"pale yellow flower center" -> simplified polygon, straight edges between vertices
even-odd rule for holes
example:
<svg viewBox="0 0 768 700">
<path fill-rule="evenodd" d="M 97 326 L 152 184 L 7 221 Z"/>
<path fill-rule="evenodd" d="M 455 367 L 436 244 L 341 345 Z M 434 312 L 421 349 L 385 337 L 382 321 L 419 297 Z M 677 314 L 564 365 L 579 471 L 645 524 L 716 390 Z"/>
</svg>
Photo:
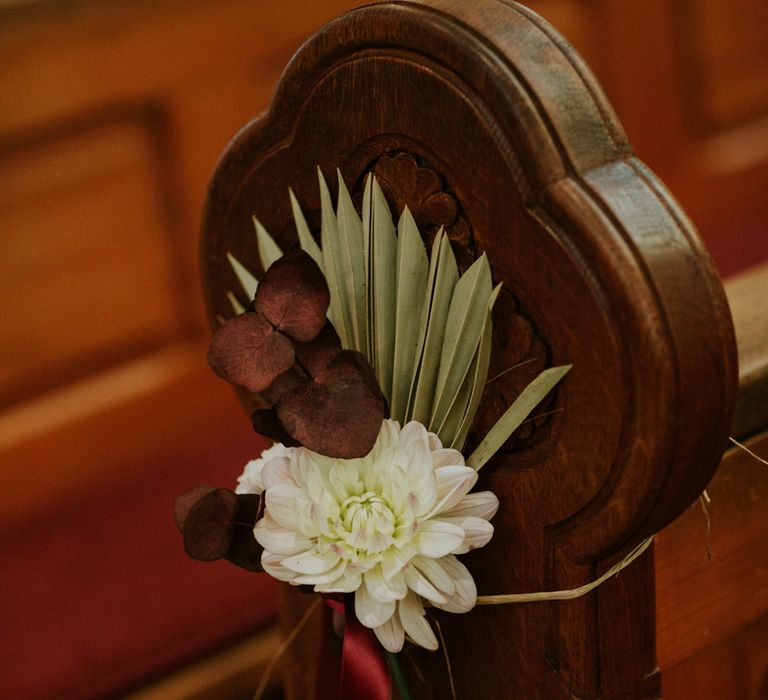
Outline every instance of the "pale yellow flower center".
<svg viewBox="0 0 768 700">
<path fill-rule="evenodd" d="M 350 496 L 343 501 L 340 510 L 339 523 L 335 534 L 349 546 L 370 554 L 378 553 L 389 547 L 393 542 L 396 525 L 396 517 L 387 501 L 378 494 L 369 491 L 357 496 Z"/>
</svg>

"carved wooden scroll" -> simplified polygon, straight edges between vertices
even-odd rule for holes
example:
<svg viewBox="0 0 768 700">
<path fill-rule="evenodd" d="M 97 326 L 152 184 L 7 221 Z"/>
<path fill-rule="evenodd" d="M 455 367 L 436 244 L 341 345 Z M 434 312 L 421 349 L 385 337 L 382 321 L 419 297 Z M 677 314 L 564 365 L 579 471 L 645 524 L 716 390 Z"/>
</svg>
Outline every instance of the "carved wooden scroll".
<svg viewBox="0 0 768 700">
<path fill-rule="evenodd" d="M 463 264 L 485 251 L 504 292 L 495 314 L 495 345 L 490 377 L 510 369 L 488 386 L 476 429 L 486 431 L 520 389 L 545 365 L 573 363 L 568 379 L 528 426 L 482 471 L 481 486 L 493 489 L 502 500 L 491 545 L 466 557 L 482 594 L 573 588 L 590 581 L 628 547 L 662 528 L 694 501 L 710 479 L 725 446 L 736 386 L 735 350 L 730 317 L 718 279 L 688 220 L 661 184 L 636 157 L 594 78 L 572 49 L 546 22 L 518 4 L 496 0 L 426 0 L 382 3 L 355 10 L 326 25 L 306 43 L 287 68 L 268 113 L 247 126 L 229 146 L 212 181 L 204 226 L 203 271 L 210 318 L 232 315 L 224 291 L 238 287 L 226 260 L 227 250 L 257 269 L 251 215 L 256 213 L 284 248 L 296 243 L 287 192 L 290 185 L 306 210 L 319 210 L 316 166 L 334 183 L 336 166 L 358 190 L 367 172 L 376 171 L 394 208 L 407 203 L 428 235 L 445 225 Z M 460 698 L 641 698 L 659 693 L 655 674 L 653 572 L 650 553 L 592 594 L 572 602 L 482 607 L 462 616 L 438 615 Z M 411 649 L 413 697 L 450 698 L 443 655 Z"/>
</svg>

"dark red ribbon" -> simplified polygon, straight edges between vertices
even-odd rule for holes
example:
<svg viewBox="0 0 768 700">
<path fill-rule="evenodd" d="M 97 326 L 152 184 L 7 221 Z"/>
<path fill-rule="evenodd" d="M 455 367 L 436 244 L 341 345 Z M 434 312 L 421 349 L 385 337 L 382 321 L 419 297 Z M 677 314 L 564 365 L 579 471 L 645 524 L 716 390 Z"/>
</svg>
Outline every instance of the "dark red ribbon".
<svg viewBox="0 0 768 700">
<path fill-rule="evenodd" d="M 372 630 L 362 625 L 355 615 L 353 597 L 324 595 L 325 604 L 317 682 L 316 700 L 390 700 L 392 687 L 391 676 L 384 655 L 384 651 Z M 344 617 L 343 641 L 340 655 L 333 645 L 337 638 L 334 632 L 333 619 L 334 612 Z"/>
</svg>

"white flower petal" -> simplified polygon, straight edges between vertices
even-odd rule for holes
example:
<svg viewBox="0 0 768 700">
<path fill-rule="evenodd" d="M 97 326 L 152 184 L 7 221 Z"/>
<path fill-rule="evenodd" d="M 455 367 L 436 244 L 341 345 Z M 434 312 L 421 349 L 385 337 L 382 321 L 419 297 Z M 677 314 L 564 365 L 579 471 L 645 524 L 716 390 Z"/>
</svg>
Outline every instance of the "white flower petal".
<svg viewBox="0 0 768 700">
<path fill-rule="evenodd" d="M 447 522 L 455 525 L 461 528 L 465 534 L 465 539 L 462 546 L 462 553 L 467 551 L 485 546 L 489 542 L 493 535 L 494 529 L 493 525 L 484 519 L 472 516 L 441 518 L 441 522 Z"/>
<path fill-rule="evenodd" d="M 380 564 L 366 572 L 364 576 L 364 581 L 370 595 L 378 600 L 385 602 L 404 598 L 407 593 L 407 587 L 403 575 L 394 575 L 387 579 L 383 574 Z"/>
<path fill-rule="evenodd" d="M 437 485 L 438 495 L 441 499 L 446 495 L 454 491 L 456 486 L 460 484 L 465 484 L 468 480 L 471 482 L 465 493 L 469 491 L 476 482 L 478 477 L 477 471 L 468 466 L 460 465 L 451 465 L 449 466 L 441 467 L 434 470 L 435 479 Z"/>
<path fill-rule="evenodd" d="M 429 520 L 421 524 L 417 537 L 417 546 L 420 554 L 433 558 L 443 557 L 462 545 L 465 538 L 464 531 L 458 526 L 439 520 Z"/>
<path fill-rule="evenodd" d="M 441 513 L 441 517 L 449 517 L 472 516 L 483 518 L 489 521 L 496 513 L 499 506 L 498 498 L 491 491 L 485 491 L 468 494 L 456 505 L 449 510 L 446 510 Z"/>
<path fill-rule="evenodd" d="M 386 621 L 390 619 L 395 612 L 396 604 L 394 600 L 388 601 L 380 601 L 370 595 L 367 586 L 360 586 L 355 593 L 355 613 L 361 624 L 367 627 L 372 628 L 383 625 Z"/>
<path fill-rule="evenodd" d="M 433 469 L 436 469 L 447 466 L 465 466 L 465 462 L 464 458 L 459 451 L 451 448 L 440 448 L 432 451 L 432 455 Z"/>
<path fill-rule="evenodd" d="M 329 515 L 333 520 L 337 514 L 334 510 L 330 515 L 321 506 L 316 503 L 310 503 L 307 515 L 307 520 L 304 524 L 306 528 L 306 535 L 311 528 L 313 536 L 325 535 L 330 540 L 335 539 L 329 524 Z"/>
<path fill-rule="evenodd" d="M 417 553 L 416 547 L 411 543 L 401 548 L 391 548 L 383 553 L 381 561 L 382 572 L 385 578 L 388 579 L 402 572 L 409 562 Z"/>
<path fill-rule="evenodd" d="M 258 494 L 264 491 L 265 487 L 263 483 L 263 478 L 262 473 L 266 463 L 273 459 L 278 458 L 289 457 L 294 448 L 287 448 L 281 443 L 276 443 L 269 448 L 263 451 L 257 459 L 249 461 L 245 466 L 243 473 L 238 479 L 238 484 L 235 490 L 236 493 L 251 493 Z"/>
<path fill-rule="evenodd" d="M 352 560 L 348 561 L 348 568 L 355 573 L 363 574 L 376 566 L 381 560 L 381 555 L 374 554 L 370 555 L 359 554 Z"/>
<path fill-rule="evenodd" d="M 328 481 L 336 499 L 340 503 L 344 501 L 348 496 L 362 494 L 365 490 L 365 486 L 361 478 L 358 464 L 360 460 L 335 460 L 328 473 Z"/>
<path fill-rule="evenodd" d="M 335 567 L 340 558 L 338 554 L 330 550 L 322 553 L 317 551 L 317 547 L 297 555 L 285 557 L 282 562 L 283 566 L 297 573 L 311 575 L 324 573 Z"/>
<path fill-rule="evenodd" d="M 456 557 L 451 555 L 442 559 L 441 564 L 454 581 L 456 586 L 456 592 L 445 602 L 434 602 L 435 606 L 448 612 L 457 613 L 466 613 L 475 606 L 477 594 L 475 582 L 467 569 Z"/>
<path fill-rule="evenodd" d="M 280 526 L 290 529 L 295 529 L 306 519 L 310 504 L 301 488 L 287 484 L 277 484 L 267 490 L 265 503 L 266 511 Z"/>
<path fill-rule="evenodd" d="M 399 439 L 401 447 L 413 443 L 417 444 L 431 451 L 429 440 L 429 433 L 422 424 L 417 421 L 410 421 L 401 428 Z"/>
<path fill-rule="evenodd" d="M 293 573 L 294 577 L 292 581 L 296 584 L 311 585 L 315 586 L 329 584 L 337 581 L 346 574 L 347 564 L 344 560 L 340 560 L 334 567 L 323 573 L 318 574 L 304 575 Z M 290 572 L 290 569 L 285 570 Z"/>
<path fill-rule="evenodd" d="M 416 594 L 412 593 L 398 603 L 398 611 L 399 617 L 405 632 L 412 641 L 420 646 L 430 650 L 436 650 L 438 647 L 438 642 L 431 627 L 426 619 L 423 605 L 419 597 Z"/>
<path fill-rule="evenodd" d="M 446 572 L 441 563 L 443 559 L 433 559 L 425 557 L 417 557 L 412 560 L 412 566 L 416 567 L 419 572 L 425 576 L 436 589 L 446 596 L 452 596 L 455 592 L 455 583 L 448 573 Z"/>
<path fill-rule="evenodd" d="M 261 474 L 261 478 L 264 490 L 266 490 L 279 484 L 288 484 L 295 485 L 290 469 L 290 458 L 286 456 L 269 459 L 264 465 Z"/>
<path fill-rule="evenodd" d="M 430 581 L 426 578 L 413 566 L 409 566 L 404 572 L 405 580 L 409 588 L 420 596 L 435 604 L 439 603 L 443 604 L 448 602 L 448 597 L 444 595 L 435 588 Z"/>
<path fill-rule="evenodd" d="M 303 447 L 295 448 L 291 456 L 291 473 L 297 486 L 303 490 L 316 501 L 325 484 L 324 475 L 328 472 L 335 460 L 313 452 Z"/>
<path fill-rule="evenodd" d="M 258 543 L 266 550 L 274 554 L 285 556 L 298 554 L 311 548 L 313 543 L 300 533 L 273 525 L 266 516 L 258 521 L 254 529 L 254 535 Z"/>
<path fill-rule="evenodd" d="M 399 441 L 400 426 L 398 422 L 387 419 L 383 421 L 377 440 L 374 446 L 374 451 L 377 458 L 385 451 L 393 449 L 398 445 Z"/>
<path fill-rule="evenodd" d="M 281 565 L 282 557 L 271 553 L 265 550 L 262 554 L 261 559 L 261 564 L 265 572 L 277 579 L 281 581 L 291 582 L 296 576 L 295 572 L 290 571 Z"/>
<path fill-rule="evenodd" d="M 438 498 L 437 486 L 432 467 L 430 453 L 424 449 L 415 449 L 412 454 L 408 454 L 407 464 L 401 465 L 406 476 L 408 485 L 408 490 L 416 496 L 418 503 L 418 514 L 425 514 L 431 510 Z"/>
<path fill-rule="evenodd" d="M 333 581 L 326 584 L 315 584 L 315 591 L 326 593 L 349 593 L 357 591 L 360 587 L 362 582 L 362 578 L 360 574 L 351 572 L 348 566 L 345 571 L 340 577 Z"/>
<path fill-rule="evenodd" d="M 430 512 L 429 517 L 451 509 L 463 499 L 476 482 L 478 477 L 477 471 L 469 467 L 459 466 L 448 466 L 435 470 L 437 485 L 438 501 Z"/>
<path fill-rule="evenodd" d="M 392 464 L 389 471 L 389 479 L 384 491 L 387 495 L 394 513 L 402 517 L 411 506 L 408 500 L 408 481 L 404 471 L 396 464 Z"/>
<path fill-rule="evenodd" d="M 393 615 L 383 624 L 374 628 L 374 633 L 384 648 L 391 653 L 396 653 L 401 651 L 404 643 L 404 629 L 397 615 Z"/>
</svg>

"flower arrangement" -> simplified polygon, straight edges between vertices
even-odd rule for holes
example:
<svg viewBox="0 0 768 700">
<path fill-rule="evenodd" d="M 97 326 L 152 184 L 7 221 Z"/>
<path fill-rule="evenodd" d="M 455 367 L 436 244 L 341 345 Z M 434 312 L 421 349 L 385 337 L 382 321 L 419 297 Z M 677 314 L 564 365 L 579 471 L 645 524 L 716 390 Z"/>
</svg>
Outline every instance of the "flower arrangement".
<svg viewBox="0 0 768 700">
<path fill-rule="evenodd" d="M 363 626 L 373 629 L 382 646 L 390 652 L 400 652 L 405 638 L 428 649 L 437 649 L 437 639 L 424 617 L 424 602 L 450 612 L 466 612 L 475 605 L 476 592 L 472 577 L 456 555 L 487 544 L 494 531 L 488 520 L 495 514 L 499 502 L 491 492 L 468 493 L 477 480 L 477 472 L 466 465 L 459 451 L 443 448 L 439 438 L 414 420 L 401 428 L 396 421 L 384 420 L 372 451 L 363 458 L 344 460 L 330 458 L 303 448 L 272 447 L 272 454 L 250 463 L 239 485 L 248 484 L 249 492 L 259 492 L 259 482 L 265 494 L 265 514 L 254 527 L 255 540 L 265 549 L 261 561 L 265 571 L 279 580 L 312 586 L 320 593 L 354 593 L 355 614 Z"/>
<path fill-rule="evenodd" d="M 478 597 L 472 575 L 457 557 L 490 542 L 499 499 L 489 491 L 472 492 L 480 469 L 569 370 L 569 366 L 546 369 L 523 391 L 467 458 L 462 454 L 486 384 L 491 352 L 492 310 L 501 285 L 493 287 L 490 264 L 484 253 L 461 275 L 448 239 L 441 229 L 428 254 L 415 221 L 406 207 L 396 225 L 381 189 L 372 176 L 366 182 L 361 217 L 339 172 L 337 207 L 320 172 L 321 222 L 320 245 L 314 238 L 293 192 L 290 196 L 300 247 L 284 253 L 256 219 L 256 243 L 265 273 L 260 281 L 230 253 L 229 261 L 250 303 L 242 305 L 233 292 L 228 295 L 235 314 L 213 336 L 208 359 L 215 372 L 228 381 L 261 396 L 266 406 L 252 413 L 253 428 L 277 442 L 246 466 L 235 490 L 195 488 L 176 499 L 176 515 L 188 555 L 204 561 L 225 558 L 251 571 L 261 571 L 294 585 L 309 586 L 330 601 L 345 600 L 347 633 L 357 626 L 392 654 L 401 650 L 405 641 L 437 650 L 438 640 L 424 613 L 427 606 L 459 614 L 473 609 Z"/>
</svg>

